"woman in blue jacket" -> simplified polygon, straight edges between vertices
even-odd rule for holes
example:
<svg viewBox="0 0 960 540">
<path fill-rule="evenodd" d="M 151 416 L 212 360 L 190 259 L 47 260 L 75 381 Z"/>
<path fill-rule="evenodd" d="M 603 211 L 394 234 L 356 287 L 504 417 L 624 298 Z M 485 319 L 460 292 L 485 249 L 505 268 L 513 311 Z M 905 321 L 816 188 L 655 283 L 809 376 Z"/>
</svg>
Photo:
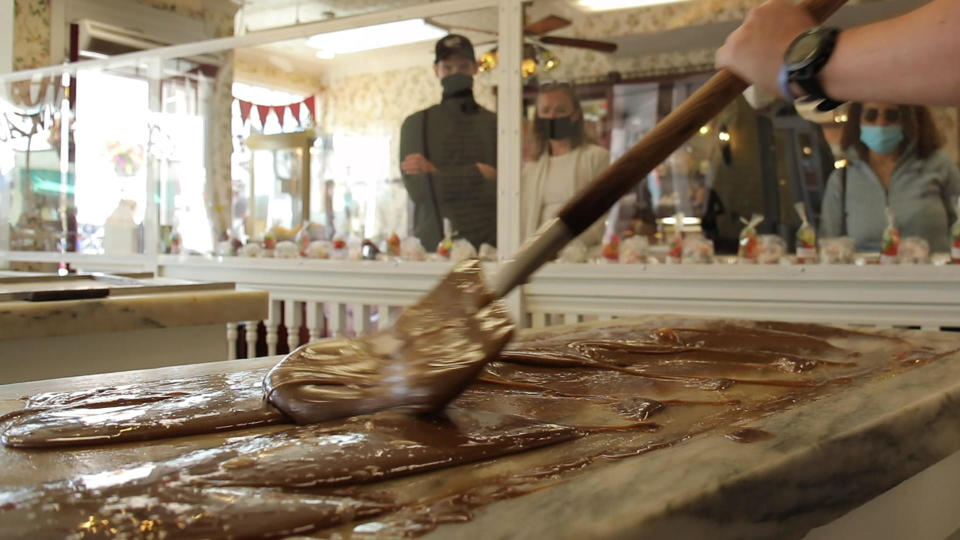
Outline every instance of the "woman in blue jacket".
<svg viewBox="0 0 960 540">
<path fill-rule="evenodd" d="M 932 252 L 950 252 L 949 230 L 956 217 L 955 208 L 960 191 L 960 174 L 956 165 L 940 149 L 942 142 L 929 112 L 925 107 L 874 103 L 852 103 L 848 114 L 849 120 L 844 127 L 840 143 L 846 150 L 847 166 L 834 172 L 829 178 L 822 206 L 820 232 L 822 238 L 849 236 L 854 239 L 856 251 L 875 252 L 880 250 L 883 232 L 887 225 L 884 209 L 888 206 L 892 208 L 901 237 L 919 236 L 927 240 Z"/>
</svg>

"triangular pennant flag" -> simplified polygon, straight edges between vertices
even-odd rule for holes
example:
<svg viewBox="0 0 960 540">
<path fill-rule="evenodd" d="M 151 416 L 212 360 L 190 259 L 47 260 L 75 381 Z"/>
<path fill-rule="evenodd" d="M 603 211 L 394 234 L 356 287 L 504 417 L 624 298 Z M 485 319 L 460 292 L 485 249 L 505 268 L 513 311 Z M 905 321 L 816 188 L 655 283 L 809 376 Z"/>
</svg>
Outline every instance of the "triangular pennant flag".
<svg viewBox="0 0 960 540">
<path fill-rule="evenodd" d="M 274 106 L 273 109 L 277 116 L 277 117 L 282 129 L 284 119 L 286 106 Z"/>
<path fill-rule="evenodd" d="M 292 115 L 296 120 L 299 126 L 301 124 L 300 115 L 300 107 L 301 103 L 296 103 L 289 105 L 289 107 Z"/>
<path fill-rule="evenodd" d="M 257 105 L 258 112 L 261 123 L 261 127 L 265 127 L 266 120 L 271 108 L 270 106 L 261 105 Z"/>
<path fill-rule="evenodd" d="M 238 100 L 241 116 L 242 123 L 246 123 L 250 117 L 251 109 L 253 104 L 251 102 L 242 100 Z"/>
<path fill-rule="evenodd" d="M 311 117 L 312 117 L 314 122 L 316 122 L 315 105 L 315 100 L 314 96 L 310 96 L 303 101 L 304 104 L 310 113 Z"/>
</svg>

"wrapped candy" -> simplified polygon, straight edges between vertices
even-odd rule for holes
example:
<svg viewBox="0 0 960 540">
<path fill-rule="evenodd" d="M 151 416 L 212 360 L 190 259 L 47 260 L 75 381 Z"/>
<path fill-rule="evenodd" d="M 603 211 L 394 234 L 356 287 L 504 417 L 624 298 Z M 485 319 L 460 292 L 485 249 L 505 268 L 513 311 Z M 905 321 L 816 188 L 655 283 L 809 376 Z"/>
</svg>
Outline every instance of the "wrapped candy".
<svg viewBox="0 0 960 540">
<path fill-rule="evenodd" d="M 927 264 L 930 260 L 930 249 L 929 244 L 926 239 L 919 237 L 906 237 L 901 243 L 899 250 L 899 259 L 901 263 L 914 264 Z"/>
<path fill-rule="evenodd" d="M 308 248 L 313 239 L 311 236 L 308 222 L 304 222 L 294 236 L 293 240 L 299 250 L 300 255 L 305 257 Z"/>
<path fill-rule="evenodd" d="M 826 264 L 849 264 L 853 262 L 855 253 L 854 248 L 854 240 L 849 237 L 824 238 L 820 243 L 820 262 Z"/>
<path fill-rule="evenodd" d="M 240 249 L 239 255 L 246 257 L 260 257 L 263 251 L 261 245 L 257 242 L 249 242 Z"/>
<path fill-rule="evenodd" d="M 477 258 L 478 254 L 476 249 L 467 239 L 459 239 L 454 241 L 450 252 L 450 259 L 457 263 L 470 259 Z"/>
<path fill-rule="evenodd" d="M 174 229 L 170 235 L 170 254 L 180 254 L 182 247 L 182 241 L 181 236 L 178 230 Z"/>
<path fill-rule="evenodd" d="M 581 263 L 586 262 L 588 251 L 587 247 L 580 239 L 574 239 L 565 246 L 559 253 L 558 260 L 565 263 Z"/>
<path fill-rule="evenodd" d="M 699 236 L 691 236 L 683 240 L 682 245 L 683 262 L 695 264 L 708 264 L 713 262 L 714 256 L 714 244 L 712 240 Z"/>
<path fill-rule="evenodd" d="M 401 243 L 401 258 L 410 261 L 424 261 L 426 258 L 426 252 L 419 238 L 411 236 L 404 239 Z"/>
<path fill-rule="evenodd" d="M 480 260 L 490 262 L 496 262 L 498 259 L 498 254 L 497 249 L 493 246 L 484 242 L 480 247 L 479 252 L 479 256 Z"/>
<path fill-rule="evenodd" d="M 607 236 L 602 248 L 602 254 L 603 258 L 609 261 L 619 261 L 619 251 L 620 241 L 618 236 L 616 233 L 612 233 Z"/>
<path fill-rule="evenodd" d="M 666 260 L 667 264 L 681 264 L 683 256 L 683 230 L 684 214 L 679 213 L 674 216 L 674 231 L 668 242 L 668 250 Z"/>
<path fill-rule="evenodd" d="M 646 262 L 649 248 L 649 243 L 646 237 L 638 236 L 632 236 L 625 239 L 620 243 L 618 261 L 623 264 L 640 264 Z"/>
<path fill-rule="evenodd" d="M 801 201 L 795 204 L 795 208 L 802 222 L 796 234 L 796 243 L 795 243 L 797 263 L 802 264 L 815 263 L 817 258 L 816 232 L 809 222 L 807 216 L 804 205 Z"/>
<path fill-rule="evenodd" d="M 401 240 L 397 234 L 393 233 L 386 241 L 386 250 L 389 256 L 398 257 L 401 255 Z"/>
<path fill-rule="evenodd" d="M 282 241 L 277 243 L 275 250 L 275 257 L 285 259 L 294 259 L 299 257 L 299 250 L 296 244 L 291 241 Z"/>
<path fill-rule="evenodd" d="M 347 243 L 343 238 L 339 237 L 334 239 L 333 244 L 333 251 L 331 255 L 331 259 L 344 260 L 347 258 Z"/>
<path fill-rule="evenodd" d="M 951 229 L 951 262 L 954 264 L 960 264 L 960 198 L 958 198 L 957 207 L 957 212 L 958 218 L 952 226 Z"/>
<path fill-rule="evenodd" d="M 900 244 L 900 234 L 898 229 L 896 228 L 895 217 L 891 208 L 887 207 L 885 211 L 887 218 L 888 224 L 882 235 L 880 264 L 895 264 L 898 260 Z"/>
<path fill-rule="evenodd" d="M 262 248 L 271 252 L 276 248 L 276 237 L 271 233 L 269 232 L 264 235 L 263 244 Z"/>
<path fill-rule="evenodd" d="M 758 235 L 758 250 L 756 262 L 763 264 L 775 264 L 779 263 L 786 252 L 786 244 L 783 239 L 776 235 Z"/>
<path fill-rule="evenodd" d="M 436 254 L 444 258 L 450 258 L 453 247 L 453 235 L 452 226 L 448 218 L 443 218 L 443 224 L 444 236 L 438 244 L 436 251 Z"/>
<path fill-rule="evenodd" d="M 316 259 L 328 259 L 333 247 L 331 242 L 323 240 L 318 240 L 310 243 L 306 251 L 306 257 Z"/>
<path fill-rule="evenodd" d="M 749 221 L 741 217 L 740 220 L 745 226 L 742 230 L 739 236 L 738 261 L 742 263 L 752 263 L 757 262 L 760 250 L 758 234 L 756 227 L 764 219 L 762 215 L 754 214 Z"/>
</svg>

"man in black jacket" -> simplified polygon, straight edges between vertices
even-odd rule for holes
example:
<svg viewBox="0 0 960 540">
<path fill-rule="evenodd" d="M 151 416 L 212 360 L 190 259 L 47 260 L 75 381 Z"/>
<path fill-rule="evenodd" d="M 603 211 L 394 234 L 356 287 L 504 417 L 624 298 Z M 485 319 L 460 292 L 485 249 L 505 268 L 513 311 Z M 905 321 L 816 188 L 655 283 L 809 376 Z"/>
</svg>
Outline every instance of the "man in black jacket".
<svg viewBox="0 0 960 540">
<path fill-rule="evenodd" d="M 407 191 L 414 203 L 414 233 L 428 251 L 434 251 L 443 236 L 443 218 L 449 219 L 456 235 L 465 238 L 478 247 L 483 243 L 496 245 L 496 114 L 479 106 L 474 99 L 472 89 L 477 67 L 472 44 L 463 36 L 451 34 L 436 42 L 434 69 L 444 91 L 441 103 L 415 113 L 405 119 L 401 128 L 400 153 L 402 178 Z"/>
</svg>

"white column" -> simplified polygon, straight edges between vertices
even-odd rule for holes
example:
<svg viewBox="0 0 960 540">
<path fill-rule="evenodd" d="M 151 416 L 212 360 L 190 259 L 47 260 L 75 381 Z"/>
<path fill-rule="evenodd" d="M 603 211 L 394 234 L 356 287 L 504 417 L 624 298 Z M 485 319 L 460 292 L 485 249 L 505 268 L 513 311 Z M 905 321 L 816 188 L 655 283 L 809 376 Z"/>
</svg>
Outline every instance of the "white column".
<svg viewBox="0 0 960 540">
<path fill-rule="evenodd" d="M 309 334 L 309 342 L 314 342 L 324 337 L 324 324 L 325 320 L 324 313 L 324 305 L 320 302 L 310 301 L 306 303 L 306 322 Z"/>
<path fill-rule="evenodd" d="M 287 331 L 287 342 L 290 352 L 299 346 L 299 333 L 302 322 L 302 317 L 300 307 L 300 302 L 292 300 L 286 300 L 284 304 L 284 318 Z"/>
<path fill-rule="evenodd" d="M 391 325 L 393 320 L 391 317 L 391 306 L 384 304 L 378 305 L 378 315 L 377 330 L 383 330 L 387 328 Z"/>
<path fill-rule="evenodd" d="M 360 336 L 364 335 L 370 331 L 370 322 L 371 310 L 369 305 L 365 304 L 352 304 L 353 318 L 353 328 L 356 336 Z"/>
<path fill-rule="evenodd" d="M 238 326 L 236 322 L 226 322 L 227 346 L 227 360 L 233 360 L 237 358 L 236 343 L 238 336 Z"/>
<path fill-rule="evenodd" d="M 252 358 L 256 357 L 257 333 L 259 321 L 253 320 L 245 321 L 245 333 L 247 348 L 247 358 Z"/>
<path fill-rule="evenodd" d="M 267 354 L 272 356 L 277 354 L 278 335 L 277 330 L 279 325 L 280 317 L 281 301 L 272 299 L 269 301 L 268 318 L 265 322 L 266 332 Z"/>
<path fill-rule="evenodd" d="M 563 324 L 575 324 L 579 322 L 579 315 L 576 313 L 565 313 L 563 316 Z"/>
<path fill-rule="evenodd" d="M 512 257 L 521 243 L 521 196 L 520 183 L 522 139 L 521 135 L 522 103 L 522 78 L 520 70 L 523 47 L 523 11 L 522 2 L 518 0 L 500 0 L 498 4 L 498 37 L 499 61 L 497 69 L 498 89 L 498 158 L 497 169 L 498 195 L 497 212 L 498 234 L 498 252 L 502 260 Z M 505 300 L 508 308 L 515 321 L 522 326 L 524 311 L 522 293 L 514 290 Z"/>
<path fill-rule="evenodd" d="M 335 302 L 329 304 L 330 309 L 329 320 L 330 335 L 336 337 L 342 337 L 344 334 L 344 329 L 346 318 L 346 308 L 345 304 Z"/>
</svg>

